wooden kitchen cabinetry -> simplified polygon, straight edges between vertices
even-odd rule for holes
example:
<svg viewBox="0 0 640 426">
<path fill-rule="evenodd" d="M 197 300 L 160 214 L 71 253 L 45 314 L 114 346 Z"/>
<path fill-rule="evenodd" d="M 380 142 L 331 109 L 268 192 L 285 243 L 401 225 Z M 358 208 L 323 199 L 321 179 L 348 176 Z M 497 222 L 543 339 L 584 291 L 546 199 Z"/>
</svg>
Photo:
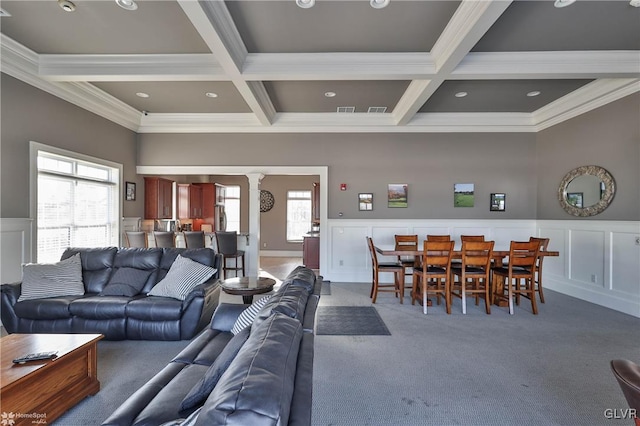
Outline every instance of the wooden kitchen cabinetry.
<svg viewBox="0 0 640 426">
<path fill-rule="evenodd" d="M 178 219 L 188 219 L 203 218 L 203 192 L 200 186 L 192 184 L 177 184 L 178 202 Z"/>
<path fill-rule="evenodd" d="M 144 177 L 145 183 L 145 202 L 144 215 L 145 219 L 172 219 L 173 181 L 167 179 L 156 177 Z"/>
<path fill-rule="evenodd" d="M 303 239 L 303 262 L 306 267 L 312 269 L 319 269 L 319 237 L 315 236 L 305 236 Z"/>
<path fill-rule="evenodd" d="M 194 185 L 202 189 L 202 218 L 214 218 L 215 214 L 216 194 L 216 183 L 195 183 Z M 214 224 L 213 220 L 211 223 Z"/>
</svg>

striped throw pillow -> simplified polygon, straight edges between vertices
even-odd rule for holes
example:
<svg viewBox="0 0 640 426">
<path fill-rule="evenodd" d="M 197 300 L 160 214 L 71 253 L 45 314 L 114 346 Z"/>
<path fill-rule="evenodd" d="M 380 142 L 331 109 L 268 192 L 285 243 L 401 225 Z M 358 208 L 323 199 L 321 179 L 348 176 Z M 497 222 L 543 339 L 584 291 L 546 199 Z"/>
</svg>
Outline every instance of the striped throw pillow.
<svg viewBox="0 0 640 426">
<path fill-rule="evenodd" d="M 85 291 L 82 276 L 82 270 L 80 254 L 76 253 L 75 255 L 56 263 L 50 264 L 27 264 L 23 265 L 23 274 L 21 292 L 18 302 L 26 300 L 64 296 L 84 295 Z"/>
<path fill-rule="evenodd" d="M 158 296 L 174 298 L 180 300 L 185 300 L 186 296 L 192 291 L 194 287 L 205 282 L 215 274 L 216 269 L 199 263 L 188 258 L 178 255 L 164 278 L 153 287 L 146 295 L 153 296 Z"/>
<path fill-rule="evenodd" d="M 244 329 L 252 324 L 255 318 L 260 311 L 263 307 L 267 303 L 271 296 L 266 296 L 254 302 L 248 307 L 240 313 L 231 330 L 232 334 L 236 335 Z"/>
</svg>

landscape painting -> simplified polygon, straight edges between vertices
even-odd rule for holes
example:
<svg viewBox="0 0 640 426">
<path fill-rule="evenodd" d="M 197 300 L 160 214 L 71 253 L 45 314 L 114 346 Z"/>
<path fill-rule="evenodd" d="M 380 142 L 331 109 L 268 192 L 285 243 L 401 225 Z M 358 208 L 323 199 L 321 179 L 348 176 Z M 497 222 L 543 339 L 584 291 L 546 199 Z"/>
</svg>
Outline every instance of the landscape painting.
<svg viewBox="0 0 640 426">
<path fill-rule="evenodd" d="M 454 184 L 454 207 L 474 207 L 474 183 L 465 183 L 463 184 Z"/>
<path fill-rule="evenodd" d="M 393 208 L 404 208 L 408 207 L 408 184 L 388 184 L 388 207 Z"/>
</svg>

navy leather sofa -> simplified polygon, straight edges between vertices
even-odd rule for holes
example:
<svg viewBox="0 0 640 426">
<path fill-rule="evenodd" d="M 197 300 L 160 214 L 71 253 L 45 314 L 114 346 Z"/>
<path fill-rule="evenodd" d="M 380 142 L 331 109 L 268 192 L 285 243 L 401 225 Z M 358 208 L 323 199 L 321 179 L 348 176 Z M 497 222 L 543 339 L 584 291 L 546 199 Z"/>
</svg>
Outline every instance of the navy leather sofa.
<svg viewBox="0 0 640 426">
<path fill-rule="evenodd" d="M 222 257 L 209 248 L 194 249 L 174 248 L 125 248 L 108 247 L 104 248 L 69 248 L 62 254 L 62 261 L 80 252 L 85 295 L 79 296 L 66 296 L 18 301 L 21 291 L 21 283 L 3 284 L 0 288 L 0 305 L 2 322 L 8 333 L 101 333 L 109 340 L 182 340 L 191 339 L 208 324 L 219 302 L 220 289 L 218 271 L 206 282 L 195 287 L 184 300 L 169 297 L 147 296 L 146 293 L 165 277 L 178 254 L 219 270 Z M 136 296 L 99 296 L 116 270 L 127 267 L 151 271 L 143 289 Z"/>
<path fill-rule="evenodd" d="M 196 337 L 164 368 L 130 397 L 104 422 L 102 426 L 217 425 L 249 425 L 253 426 L 272 425 L 309 426 L 311 422 L 313 374 L 314 338 L 316 311 L 319 302 L 322 279 L 305 267 L 299 267 L 292 271 L 245 330 L 247 335 L 234 352 L 215 385 L 202 390 L 198 403 L 185 411 L 183 401 L 208 373 L 223 359 L 229 355 L 225 348 L 237 346 L 235 341 L 243 331 L 234 336 L 231 331 L 239 315 L 249 305 L 235 304 L 221 304 L 215 312 L 209 326 Z"/>
</svg>

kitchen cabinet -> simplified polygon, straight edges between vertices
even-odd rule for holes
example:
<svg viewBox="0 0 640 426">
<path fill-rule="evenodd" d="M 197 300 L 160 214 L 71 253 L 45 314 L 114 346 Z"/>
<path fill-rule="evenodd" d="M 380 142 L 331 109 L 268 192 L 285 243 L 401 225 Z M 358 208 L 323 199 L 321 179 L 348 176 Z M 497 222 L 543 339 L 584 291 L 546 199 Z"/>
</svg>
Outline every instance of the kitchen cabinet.
<svg viewBox="0 0 640 426">
<path fill-rule="evenodd" d="M 178 184 L 177 187 L 178 215 L 178 219 L 186 219 L 203 218 L 203 192 L 200 186 L 192 184 Z"/>
<path fill-rule="evenodd" d="M 303 239 L 303 262 L 305 266 L 311 269 L 319 269 L 319 237 L 315 236 L 305 236 Z"/>
<path fill-rule="evenodd" d="M 167 179 L 156 177 L 145 177 L 145 200 L 144 215 L 145 219 L 172 219 L 173 197 L 173 181 Z"/>
<path fill-rule="evenodd" d="M 312 222 L 316 223 L 320 223 L 320 182 L 313 182 L 312 199 Z"/>
<path fill-rule="evenodd" d="M 213 219 L 215 215 L 216 193 L 216 187 L 215 183 L 196 183 L 195 186 L 201 188 L 202 192 L 202 218 L 209 218 Z M 211 221 L 211 225 L 215 222 Z"/>
</svg>

